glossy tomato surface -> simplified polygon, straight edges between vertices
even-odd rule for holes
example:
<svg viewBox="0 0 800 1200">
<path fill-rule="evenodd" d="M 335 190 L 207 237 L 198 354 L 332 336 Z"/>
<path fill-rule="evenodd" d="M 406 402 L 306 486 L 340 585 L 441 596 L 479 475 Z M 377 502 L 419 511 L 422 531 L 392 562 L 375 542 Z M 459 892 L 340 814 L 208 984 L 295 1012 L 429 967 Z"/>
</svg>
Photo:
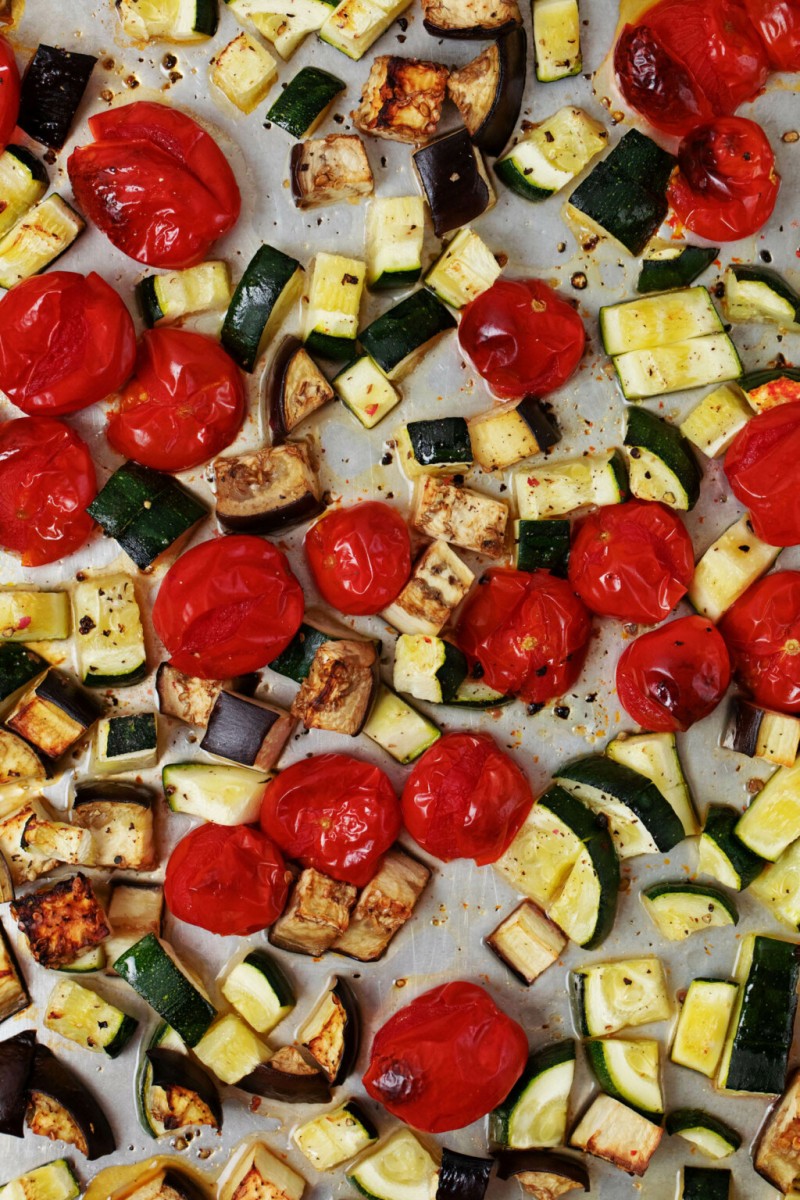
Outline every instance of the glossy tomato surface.
<svg viewBox="0 0 800 1200">
<path fill-rule="evenodd" d="M 22 281 L 0 300 L 0 388 L 26 414 L 58 415 L 75 412 L 101 400 L 119 389 L 131 375 L 136 353 L 135 327 L 127 309 L 116 291 L 94 272 L 86 276 L 73 272 L 53 271 Z"/>
<path fill-rule="evenodd" d="M 768 576 L 752 585 L 727 612 L 718 626 L 728 648 L 735 674 L 757 703 L 767 708 L 794 713 L 800 712 L 800 571 L 782 571 Z"/>
<path fill-rule="evenodd" d="M 154 102 L 142 101 L 108 110 L 90 118 L 89 125 L 95 142 L 75 148 L 67 165 L 78 206 L 103 231 L 115 247 L 137 261 L 154 267 L 179 268 L 195 265 L 204 259 L 215 241 L 232 228 L 238 218 L 241 204 L 239 190 L 228 162 L 214 139 L 195 120 L 175 109 Z"/>
<path fill-rule="evenodd" d="M 380 768 L 365 761 L 341 754 L 322 754 L 296 763 L 281 772 L 266 788 L 262 802 L 261 825 L 289 857 L 338 880 L 362 887 L 372 878 L 383 855 L 397 838 L 401 825 L 400 805 L 390 781 Z"/>
<path fill-rule="evenodd" d="M 772 215 L 780 187 L 780 177 L 776 171 L 774 155 L 764 131 L 753 121 L 738 117 L 727 117 L 697 126 L 683 139 L 678 152 L 679 171 L 672 177 L 668 190 L 668 199 L 677 217 L 685 227 L 701 237 L 717 242 L 735 241 L 757 233 Z"/>
<path fill-rule="evenodd" d="M 645 730 L 651 732 L 671 732 L 684 731 L 710 714 L 724 696 L 730 681 L 730 662 L 726 645 L 717 629 L 706 618 L 691 616 L 677 619 L 636 638 L 623 653 L 617 666 L 616 683 L 619 699 L 628 715 Z"/>
<path fill-rule="evenodd" d="M 375 501 L 363 501 L 350 507 L 331 510 L 309 529 L 304 542 L 305 554 L 316 585 L 325 601 L 341 612 L 353 615 L 368 615 L 377 613 L 393 602 L 409 578 L 411 567 L 411 548 L 408 530 L 401 515 L 388 505 Z"/>
<path fill-rule="evenodd" d="M 272 924 L 282 913 L 287 899 L 289 875 L 279 848 L 259 828 L 247 825 L 227 826 L 206 823 L 192 830 L 178 842 L 167 863 L 164 887 L 166 905 L 173 916 L 190 924 L 220 935 L 245 935 L 259 931 Z"/>
<path fill-rule="evenodd" d="M 788 546 L 800 544 L 800 402 L 792 402 L 766 411 L 754 417 L 737 435 L 725 457 L 725 472 L 734 495 L 748 509 L 752 526 L 758 538 L 774 546 Z"/>
<path fill-rule="evenodd" d="M 183 672 L 204 678 L 223 679 L 258 670 L 284 651 L 300 626 L 304 610 L 303 592 L 282 551 L 265 539 L 248 535 L 231 535 L 207 541 L 187 551 L 172 565 L 162 581 L 153 609 L 153 623 L 175 666 Z"/>
<path fill-rule="evenodd" d="M 427 750 L 412 768 L 402 795 L 403 821 L 408 832 L 423 849 L 445 862 L 460 858 L 472 858 L 479 866 L 493 863 L 503 854 L 527 816 L 533 802 L 533 795 L 524 773 L 488 734 L 455 732 L 446 734 Z"/>
<path fill-rule="evenodd" d="M 0 547 L 19 556 L 24 566 L 38 566 L 58 561 L 84 546 L 95 525 L 86 510 L 97 494 L 95 469 L 87 446 L 74 430 L 56 418 L 36 416 L 8 421 L 0 427 Z"/>
<path fill-rule="evenodd" d="M 497 397 L 516 398 L 528 395 L 543 396 L 559 388 L 573 375 L 581 360 L 585 345 L 585 330 L 580 315 L 544 281 L 535 279 L 501 279 L 464 307 L 459 327 L 459 344 Z"/>
<path fill-rule="evenodd" d="M 694 552 L 690 537 L 678 515 L 662 504 L 632 499 L 624 504 L 600 508 L 579 523 L 574 533 L 569 562 L 569 581 L 591 612 L 623 621 L 651 625 L 664 620 L 686 593 L 694 572 Z"/>
<path fill-rule="evenodd" d="M 0 35 L 0 154 L 11 140 L 18 119 L 20 96 L 20 78 L 12 47 L 8 41 Z"/>
<path fill-rule="evenodd" d="M 488 1113 L 506 1097 L 522 1073 L 529 1053 L 526 1032 L 500 1009 L 482 987 L 470 982 L 458 980 L 430 989 L 393 1015 L 375 1034 L 364 1084 L 369 1096 L 383 1104 L 388 1111 L 418 1130 L 435 1134 L 464 1127 Z"/>
<path fill-rule="evenodd" d="M 800 6 L 796 0 L 743 0 L 751 20 L 763 41 L 770 64 L 775 70 L 792 72 L 800 70 Z"/>
<path fill-rule="evenodd" d="M 590 614 L 569 583 L 544 571 L 524 572 L 496 567 L 487 572 L 466 603 L 457 627 L 457 640 L 462 650 L 482 667 L 484 683 L 498 692 L 516 694 L 530 704 L 542 704 L 563 694 L 578 678 L 586 656 L 591 630 Z"/>
<path fill-rule="evenodd" d="M 122 455 L 151 468 L 167 472 L 183 471 L 199 465 L 218 454 L 233 441 L 242 425 L 246 411 L 246 396 L 242 376 L 237 366 L 221 346 L 209 337 L 179 329 L 163 328 L 146 331 L 140 341 L 134 374 L 120 395 L 117 407 L 109 416 L 107 434 L 109 442 Z"/>
</svg>

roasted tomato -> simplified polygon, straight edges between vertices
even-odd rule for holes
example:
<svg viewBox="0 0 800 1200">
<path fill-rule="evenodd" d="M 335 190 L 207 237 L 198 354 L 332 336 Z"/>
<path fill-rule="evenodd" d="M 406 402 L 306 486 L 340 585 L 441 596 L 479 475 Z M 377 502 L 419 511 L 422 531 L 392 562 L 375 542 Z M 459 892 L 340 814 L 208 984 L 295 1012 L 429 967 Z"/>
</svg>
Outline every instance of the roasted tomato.
<svg viewBox="0 0 800 1200">
<path fill-rule="evenodd" d="M 675 620 L 640 636 L 623 652 L 617 667 L 616 684 L 619 698 L 627 714 L 644 729 L 653 732 L 669 732 L 684 731 L 710 714 L 724 696 L 730 681 L 730 664 L 725 642 L 712 623 L 698 615 Z"/>
<path fill-rule="evenodd" d="M 184 268 L 204 260 L 214 242 L 233 227 L 240 213 L 240 193 L 229 164 L 216 142 L 195 120 L 177 110 L 158 103 L 143 101 L 105 111 L 88 119 L 94 142 L 75 149 L 68 160 L 68 171 L 78 205 L 119 250 L 139 262 L 156 267 Z"/>
<path fill-rule="evenodd" d="M 183 471 L 199 465 L 222 451 L 233 441 L 242 425 L 246 410 L 246 396 L 241 372 L 229 356 L 212 338 L 178 329 L 165 328 L 146 331 L 141 339 L 134 375 L 120 395 L 117 407 L 109 416 L 107 435 L 112 446 L 125 457 L 155 469 L 167 472 Z"/>
<path fill-rule="evenodd" d="M 87 276 L 71 272 L 54 271 L 22 281 L 0 300 L 0 388 L 24 413 L 53 415 L 72 413 L 99 401 L 118 390 L 129 378 L 135 360 L 136 346 L 134 324 L 118 293 L 94 271 Z"/>
<path fill-rule="evenodd" d="M 97 494 L 95 471 L 88 448 L 75 431 L 58 419 L 38 416 L 13 420 L 0 426 L 0 547 L 20 556 L 24 566 L 38 566 L 60 560 L 82 547 L 93 530 L 94 522 L 86 510 Z"/>
<path fill-rule="evenodd" d="M 694 574 L 694 554 L 691 540 L 680 518 L 670 509 L 659 503 L 631 500 L 624 504 L 600 508 L 581 521 L 574 536 L 569 561 L 569 579 L 574 589 L 592 612 L 623 621 L 651 625 L 664 620 L 686 592 Z"/>
<path fill-rule="evenodd" d="M 368 615 L 377 613 L 393 602 L 409 578 L 411 567 L 411 551 L 409 533 L 401 515 L 388 505 L 374 501 L 363 501 L 351 507 L 336 509 L 326 514 L 306 534 L 304 545 L 306 557 L 317 588 L 326 602 L 341 612 L 353 615 Z"/>
<path fill-rule="evenodd" d="M 645 11 L 636 23 L 625 26 L 615 48 L 614 65 L 620 88 L 627 102 L 656 128 L 675 135 L 686 134 L 697 122 L 734 113 L 740 104 L 755 97 L 766 81 L 769 66 L 763 44 L 739 0 L 661 0 Z"/>
<path fill-rule="evenodd" d="M 764 131 L 753 121 L 738 117 L 725 117 L 696 127 L 683 139 L 678 152 L 679 171 L 670 180 L 668 197 L 675 214 L 685 227 L 700 236 L 714 242 L 735 241 L 756 233 L 773 213 L 780 187 L 780 176 L 776 173 L 774 155 Z"/>
<path fill-rule="evenodd" d="M 493 864 L 503 853 L 524 821 L 534 800 L 526 776 L 511 758 L 501 750 L 489 735 L 482 733 L 453 732 L 445 735 L 426 751 L 412 769 L 402 794 L 402 810 L 405 828 L 423 849 L 445 862 L 460 858 L 471 858 L 479 865 Z"/>
<path fill-rule="evenodd" d="M 380 768 L 370 763 L 343 754 L 322 754 L 296 763 L 280 773 L 266 788 L 262 802 L 261 825 L 289 857 L 340 881 L 363 887 L 375 874 L 381 858 L 397 838 L 401 825 L 400 806 L 390 780 Z"/>
<path fill-rule="evenodd" d="M 457 628 L 457 640 L 464 652 L 480 665 L 486 685 L 500 692 L 516 694 L 530 704 L 542 704 L 563 694 L 578 678 L 586 656 L 591 629 L 590 615 L 567 581 L 552 576 L 546 571 L 526 572 L 500 568 L 488 571 L 465 605 Z"/>
<path fill-rule="evenodd" d="M 153 609 L 153 624 L 178 670 L 203 678 L 220 679 L 256 671 L 282 653 L 299 628 L 305 610 L 302 590 L 281 550 L 265 539 L 248 535 L 233 535 L 210 540 L 190 549 L 172 565 L 161 584 Z"/>
<path fill-rule="evenodd" d="M 725 472 L 734 495 L 748 509 L 753 530 L 760 539 L 774 546 L 788 546 L 800 544 L 800 400 L 768 410 L 754 417 L 738 434 L 725 456 Z"/>
<path fill-rule="evenodd" d="M 764 44 L 767 56 L 773 69 L 792 72 L 800 70 L 800 7 L 795 0 L 744 0 L 745 7 Z"/>
<path fill-rule="evenodd" d="M 0 154 L 10 141 L 18 119 L 20 98 L 20 78 L 12 47 L 6 39 L 0 36 Z"/>
<path fill-rule="evenodd" d="M 506 1097 L 525 1067 L 528 1054 L 527 1036 L 522 1028 L 497 1007 L 487 992 L 476 984 L 458 980 L 430 989 L 396 1013 L 375 1033 L 369 1063 L 363 1082 L 369 1095 L 393 1114 L 418 1130 L 437 1134 L 463 1127 L 487 1114 Z"/>
<path fill-rule="evenodd" d="M 459 344 L 488 385 L 498 397 L 517 398 L 530 394 L 542 396 L 560 387 L 572 376 L 581 360 L 585 345 L 585 330 L 579 314 L 545 282 L 537 279 L 500 279 L 463 309 L 459 330 Z"/>
<path fill-rule="evenodd" d="M 207 823 L 192 830 L 178 842 L 167 863 L 164 885 L 164 895 L 168 910 L 178 919 L 220 935 L 246 935 L 265 929 L 280 916 L 285 906 L 290 876 L 279 849 L 269 837 L 258 828 L 246 825 L 226 826 Z"/>
<path fill-rule="evenodd" d="M 727 645 L 735 674 L 757 703 L 767 708 L 794 713 L 800 712 L 800 571 L 781 571 L 766 577 L 752 585 L 728 611 L 719 624 L 719 629 Z"/>
</svg>

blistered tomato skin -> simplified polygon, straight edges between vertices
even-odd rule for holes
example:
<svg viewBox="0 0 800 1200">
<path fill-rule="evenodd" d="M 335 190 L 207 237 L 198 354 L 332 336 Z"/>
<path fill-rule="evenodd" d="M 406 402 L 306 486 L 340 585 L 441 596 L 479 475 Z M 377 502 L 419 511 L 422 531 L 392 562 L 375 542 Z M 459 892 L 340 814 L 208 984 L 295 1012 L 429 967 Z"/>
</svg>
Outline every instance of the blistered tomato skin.
<svg viewBox="0 0 800 1200">
<path fill-rule="evenodd" d="M 579 314 L 544 281 L 533 279 L 501 279 L 464 307 L 459 327 L 459 344 L 498 398 L 520 398 L 526 395 L 544 396 L 562 386 L 573 375 L 581 360 L 585 346 L 585 330 Z"/>
<path fill-rule="evenodd" d="M 179 841 L 167 863 L 164 887 L 165 903 L 174 917 L 219 935 L 245 935 L 257 932 L 272 924 L 282 913 L 286 902 L 290 877 L 279 849 L 260 829 L 248 825 L 226 826 L 207 823 L 192 830 Z"/>
<path fill-rule="evenodd" d="M 800 571 L 779 571 L 753 584 L 727 612 L 718 626 L 728 648 L 736 677 L 756 703 L 764 707 L 790 713 L 800 713 Z"/>
<path fill-rule="evenodd" d="M 27 415 L 60 415 L 76 412 L 113 394 L 128 380 L 135 360 L 136 348 L 134 324 L 119 294 L 94 271 L 86 276 L 74 272 L 52 271 L 20 282 L 0 300 L 0 389 Z"/>
<path fill-rule="evenodd" d="M 401 515 L 388 505 L 375 501 L 363 501 L 353 506 L 331 510 L 309 529 L 304 542 L 305 555 L 319 593 L 331 606 L 348 615 L 375 615 L 393 602 L 409 578 L 411 567 L 411 546 L 408 530 Z"/>
<path fill-rule="evenodd" d="M 666 618 L 687 591 L 694 572 L 694 554 L 691 540 L 680 518 L 671 510 L 660 503 L 631 500 L 625 504 L 603 507 L 582 520 L 574 533 L 569 562 L 569 581 L 590 611 L 599 615 L 644 625 L 656 624 Z"/>
<path fill-rule="evenodd" d="M 684 731 L 710 714 L 722 699 L 730 683 L 730 663 L 726 645 L 717 629 L 706 619 L 699 616 L 679 618 L 640 636 L 623 652 L 617 667 L 616 683 L 619 699 L 628 715 L 645 730 L 651 732 L 675 732 Z"/>
<path fill-rule="evenodd" d="M 800 544 L 800 402 L 791 402 L 756 415 L 738 434 L 725 456 L 725 473 L 735 496 L 748 510 L 754 531 L 759 538 L 773 546 L 789 546 Z"/>
<path fill-rule="evenodd" d="M 363 888 L 375 874 L 382 857 L 395 841 L 401 829 L 400 805 L 390 781 L 383 771 L 373 764 L 343 754 L 322 754 L 296 763 L 281 772 L 264 790 L 260 819 L 262 828 L 290 858 L 340 881 Z"/>
<path fill-rule="evenodd" d="M 481 733 L 448 733 L 431 746 L 412 768 L 402 795 L 403 821 L 408 832 L 424 850 L 445 862 L 460 858 L 472 858 L 479 866 L 493 863 L 503 854 L 527 816 L 533 802 L 533 796 L 525 775 L 511 758 L 501 750 L 489 735 Z"/>
<path fill-rule="evenodd" d="M 762 39 L 771 66 L 774 70 L 793 72 L 800 70 L 800 7 L 795 0 L 743 0 L 751 20 Z"/>
<path fill-rule="evenodd" d="M 176 669 L 205 679 L 224 679 L 258 670 L 282 653 L 299 629 L 304 611 L 304 595 L 282 551 L 264 538 L 247 535 L 231 535 L 210 540 L 190 549 L 173 563 L 162 582 L 153 607 L 153 624 Z"/>
<path fill-rule="evenodd" d="M 18 119 L 20 98 L 20 78 L 12 47 L 6 39 L 0 36 L 0 154 L 10 142 Z"/>
<path fill-rule="evenodd" d="M 542 704 L 561 695 L 577 680 L 586 657 L 591 630 L 590 614 L 569 583 L 544 571 L 524 572 L 496 567 L 487 572 L 466 603 L 457 627 L 457 641 L 462 650 L 483 668 L 483 680 L 490 687 L 504 694 L 514 693 L 530 704 Z"/>
<path fill-rule="evenodd" d="M 522 1028 L 497 1007 L 487 992 L 476 984 L 457 980 L 429 990 L 393 1015 L 374 1036 L 368 1068 L 363 1080 L 367 1093 L 395 1116 L 422 1132 L 439 1133 L 462 1128 L 488 1113 L 506 1097 L 523 1072 L 528 1056 L 527 1036 Z"/>
</svg>

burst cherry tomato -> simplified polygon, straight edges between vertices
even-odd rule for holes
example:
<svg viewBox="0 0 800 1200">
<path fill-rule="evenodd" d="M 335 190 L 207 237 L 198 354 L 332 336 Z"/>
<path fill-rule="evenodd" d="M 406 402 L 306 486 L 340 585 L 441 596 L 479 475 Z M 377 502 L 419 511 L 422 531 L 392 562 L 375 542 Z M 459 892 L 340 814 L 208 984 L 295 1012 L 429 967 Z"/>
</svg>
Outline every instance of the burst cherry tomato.
<svg viewBox="0 0 800 1200">
<path fill-rule="evenodd" d="M 178 329 L 164 328 L 146 331 L 140 343 L 134 376 L 120 395 L 118 406 L 109 416 L 107 435 L 112 446 L 125 457 L 157 470 L 173 472 L 186 470 L 199 465 L 216 455 L 231 443 L 241 427 L 246 411 L 246 396 L 241 374 L 232 359 L 218 344 L 208 337 Z"/>
<path fill-rule="evenodd" d="M 752 585 L 728 611 L 718 626 L 728 648 L 735 674 L 757 703 L 767 708 L 796 713 L 800 712 L 800 572 L 782 571 L 768 576 Z"/>
<path fill-rule="evenodd" d="M 767 137 L 755 122 L 740 117 L 725 117 L 696 127 L 683 139 L 678 152 L 679 171 L 673 176 L 668 189 L 668 198 L 677 217 L 687 229 L 708 240 L 718 242 L 735 241 L 756 233 L 766 222 L 773 212 L 780 187 L 780 178 L 775 169 L 775 159 Z"/>
<path fill-rule="evenodd" d="M 543 571 L 528 573 L 497 567 L 489 571 L 467 602 L 458 625 L 457 638 L 463 651 L 482 666 L 486 684 L 497 691 L 516 694 L 528 703 L 541 704 L 561 695 L 574 683 L 580 673 L 586 656 L 591 629 L 591 618 L 583 603 L 575 594 L 570 584 Z"/>
<path fill-rule="evenodd" d="M 303 593 L 282 552 L 270 542 L 251 535 L 232 535 L 207 541 L 187 551 L 171 566 L 160 587 L 153 609 L 153 623 L 174 664 L 180 671 L 203 678 L 222 679 L 258 670 L 284 651 L 300 626 L 304 610 Z"/>
<path fill-rule="evenodd" d="M 286 903 L 290 876 L 278 846 L 258 828 L 246 825 L 226 826 L 207 823 L 192 830 L 179 841 L 168 860 L 164 884 L 164 895 L 168 909 L 178 919 L 220 935 L 246 935 L 265 929 L 280 916 Z"/>
<path fill-rule="evenodd" d="M 0 154 L 10 141 L 18 119 L 20 98 L 20 78 L 12 47 L 6 39 L 0 36 Z"/>
<path fill-rule="evenodd" d="M 69 175 L 79 207 L 104 232 L 114 246 L 137 261 L 155 267 L 184 268 L 204 260 L 214 242 L 233 227 L 240 213 L 240 193 L 229 164 L 214 139 L 192 118 L 165 105 L 143 101 L 105 111 L 88 119 L 94 142 L 75 149 L 68 160 Z"/>
<path fill-rule="evenodd" d="M 95 525 L 86 510 L 97 494 L 95 471 L 88 448 L 76 432 L 59 419 L 37 416 L 9 421 L 0 427 L 0 547 L 20 556 L 24 566 L 38 566 L 60 560 L 83 546 Z"/>
<path fill-rule="evenodd" d="M 368 615 L 377 613 L 393 602 L 407 581 L 411 571 L 411 550 L 408 530 L 400 514 L 388 505 L 374 501 L 363 501 L 353 506 L 330 511 L 307 532 L 304 544 L 306 557 L 317 587 L 326 602 L 341 612 L 354 615 Z"/>
<path fill-rule="evenodd" d="M 488 993 L 476 984 L 458 980 L 430 989 L 396 1013 L 375 1033 L 369 1063 L 363 1082 L 369 1095 L 396 1116 L 422 1132 L 439 1133 L 461 1128 L 487 1114 L 507 1096 L 525 1068 L 528 1054 L 527 1036 L 522 1028 L 495 1005 Z"/>
<path fill-rule="evenodd" d="M 402 795 L 403 818 L 406 829 L 423 849 L 445 862 L 460 858 L 472 858 L 479 866 L 495 862 L 507 848 L 530 810 L 533 798 L 527 779 L 520 769 L 488 734 L 447 733 L 427 750 L 411 770 Z"/>
<path fill-rule="evenodd" d="M 658 623 L 666 618 L 686 592 L 694 572 L 694 554 L 691 540 L 679 517 L 667 507 L 659 503 L 631 500 L 624 504 L 600 508 L 580 522 L 573 540 L 569 562 L 569 582 L 590 610 L 600 615 L 647 625 Z"/>
<path fill-rule="evenodd" d="M 0 300 L 0 388 L 24 413 L 50 415 L 73 413 L 106 397 L 124 385 L 134 366 L 136 348 L 133 320 L 116 291 L 94 272 L 86 276 L 71 272 L 54 271 L 22 281 Z"/>
<path fill-rule="evenodd" d="M 373 877 L 381 858 L 397 838 L 401 825 L 400 806 L 391 783 L 383 771 L 373 764 L 343 754 L 323 754 L 299 762 L 282 771 L 266 788 L 262 802 L 261 825 L 289 857 L 338 880 L 362 887 Z"/>
<path fill-rule="evenodd" d="M 542 396 L 559 388 L 572 376 L 581 360 L 585 345 L 585 330 L 579 314 L 544 281 L 533 279 L 500 279 L 465 307 L 459 327 L 459 344 L 497 397 L 516 398 L 530 394 Z"/>
<path fill-rule="evenodd" d="M 730 681 L 730 662 L 725 643 L 716 628 L 706 619 L 698 615 L 678 619 L 640 636 L 623 652 L 617 667 L 616 684 L 619 698 L 627 714 L 648 732 L 684 731 L 710 714 L 722 699 Z"/>
<path fill-rule="evenodd" d="M 725 472 L 734 495 L 749 511 L 751 524 L 758 538 L 774 546 L 788 546 L 800 544 L 800 401 L 778 406 L 757 415 L 737 435 L 725 457 Z"/>
<path fill-rule="evenodd" d="M 800 70 L 800 7 L 795 0 L 744 0 L 747 11 L 764 44 L 770 64 L 774 70 L 794 72 Z"/>
</svg>

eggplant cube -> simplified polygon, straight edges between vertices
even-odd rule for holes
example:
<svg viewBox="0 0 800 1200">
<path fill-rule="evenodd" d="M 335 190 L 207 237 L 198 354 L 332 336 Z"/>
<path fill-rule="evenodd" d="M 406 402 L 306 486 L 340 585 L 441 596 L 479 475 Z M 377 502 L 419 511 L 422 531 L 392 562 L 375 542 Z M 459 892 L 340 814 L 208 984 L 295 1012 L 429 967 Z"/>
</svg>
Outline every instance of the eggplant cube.
<svg viewBox="0 0 800 1200">
<path fill-rule="evenodd" d="M 412 516 L 412 526 L 432 538 L 440 538 L 459 547 L 496 559 L 503 555 L 509 511 L 507 504 L 486 495 L 428 476 L 419 483 Z"/>
<path fill-rule="evenodd" d="M 229 457 L 218 458 L 213 463 L 217 491 L 216 512 L 219 523 L 231 530 L 268 534 L 311 518 L 323 510 L 320 485 L 306 446 L 301 443 L 287 443 Z"/>
<path fill-rule="evenodd" d="M 216 756 L 267 771 L 274 767 L 295 727 L 295 719 L 284 710 L 236 693 L 221 691 L 217 697 L 210 715 L 201 748 Z"/>
<path fill-rule="evenodd" d="M 558 927 L 530 900 L 524 900 L 513 912 L 502 921 L 486 940 L 489 947 L 525 984 L 530 985 L 550 966 L 556 962 L 566 947 L 567 939 Z"/>
<path fill-rule="evenodd" d="M 355 125 L 363 132 L 387 139 L 416 144 L 426 141 L 436 132 L 447 90 L 448 68 L 436 63 L 382 54 L 374 60 L 369 76 L 363 88 L 360 106 L 352 114 Z"/>
<path fill-rule="evenodd" d="M 310 867 L 301 873 L 294 886 L 288 907 L 269 932 L 272 945 L 295 952 L 318 956 L 331 946 L 347 929 L 351 911 L 356 900 L 357 890 L 353 885 L 336 881 Z"/>
<path fill-rule="evenodd" d="M 82 784 L 77 788 L 73 806 L 73 824 L 92 833 L 95 853 L 95 866 L 133 870 L 150 870 L 157 862 L 154 828 L 153 792 L 147 787 L 133 783 L 116 781 Z"/>
<path fill-rule="evenodd" d="M 333 134 L 321 139 L 310 139 L 293 147 L 290 162 L 291 189 L 295 205 L 301 209 L 310 209 L 372 194 L 374 185 L 373 176 L 363 143 L 357 135 Z"/>
<path fill-rule="evenodd" d="M 444 540 L 437 540 L 432 543 L 415 563 L 409 580 L 393 603 L 382 613 L 383 617 L 401 633 L 437 636 L 448 622 L 455 610 L 467 594 L 475 578 L 473 573 Z"/>
<path fill-rule="evenodd" d="M 208 680 L 184 674 L 166 661 L 159 666 L 156 676 L 156 688 L 161 713 L 179 720 L 187 724 L 203 727 L 207 725 L 215 703 L 222 690 L 233 691 L 242 694 L 248 694 L 255 689 L 259 678 L 256 674 L 227 680 Z"/>
<path fill-rule="evenodd" d="M 594 1155 L 635 1176 L 644 1175 L 664 1133 L 663 1129 L 631 1108 L 608 1095 L 601 1094 L 596 1097 L 573 1132 L 569 1145 Z"/>
<path fill-rule="evenodd" d="M 349 926 L 332 946 L 335 951 L 361 961 L 373 961 L 380 958 L 399 929 L 408 922 L 431 876 L 431 869 L 396 847 L 386 854 L 378 871 L 363 890 L 351 915 Z"/>
<path fill-rule="evenodd" d="M 430 208 L 435 234 L 439 237 L 474 220 L 494 205 L 496 198 L 479 151 L 473 146 L 466 128 L 445 135 L 416 151 L 413 156 L 414 165 Z"/>
<path fill-rule="evenodd" d="M 27 938 L 31 952 L 36 961 L 46 967 L 59 968 L 71 963 L 81 954 L 102 942 L 111 933 L 105 914 L 94 893 L 91 882 L 79 872 L 73 877 L 61 881 L 51 888 L 32 893 L 11 903 L 11 912 L 21 931 Z"/>
<path fill-rule="evenodd" d="M 30 820 L 35 817 L 44 820 L 50 819 L 51 815 L 39 800 L 34 799 L 14 810 L 0 820 L 0 854 L 7 865 L 11 881 L 14 886 L 33 881 L 56 867 L 56 860 L 29 850 L 23 843 L 26 828 Z"/>
<path fill-rule="evenodd" d="M 424 25 L 427 30 L 435 36 L 450 38 L 484 39 L 496 35 L 522 23 L 520 11 L 516 0 L 423 0 Z"/>
<path fill-rule="evenodd" d="M 76 682 L 60 672 L 52 669 L 32 689 L 24 694 L 6 720 L 6 724 L 48 758 L 57 759 L 74 745 L 101 714 L 102 709 L 99 703 L 85 693 Z"/>
<path fill-rule="evenodd" d="M 292 705 L 291 714 L 304 722 L 306 729 L 316 728 L 356 736 L 361 730 L 368 717 L 377 689 L 377 654 L 375 644 L 371 642 L 343 640 L 331 640 L 320 645 L 316 652 L 311 667 Z"/>
<path fill-rule="evenodd" d="M 273 445 L 277 445 L 303 421 L 324 405 L 334 399 L 334 390 L 298 339 L 287 336 L 281 343 L 272 360 L 265 388 L 265 401 Z"/>
</svg>

